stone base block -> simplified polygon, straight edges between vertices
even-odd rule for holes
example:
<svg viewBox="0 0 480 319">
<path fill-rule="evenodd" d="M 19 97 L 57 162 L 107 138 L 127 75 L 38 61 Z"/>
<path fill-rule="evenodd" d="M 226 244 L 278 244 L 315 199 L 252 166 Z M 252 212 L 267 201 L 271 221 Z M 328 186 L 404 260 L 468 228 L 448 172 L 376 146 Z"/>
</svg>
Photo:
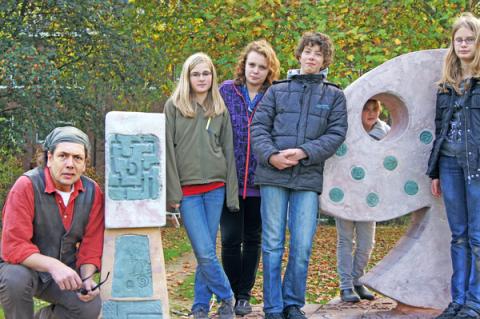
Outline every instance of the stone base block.
<svg viewBox="0 0 480 319">
<path fill-rule="evenodd" d="M 102 265 L 102 280 L 110 272 L 110 279 L 103 285 L 101 293 L 103 303 L 102 318 L 126 318 L 130 319 L 145 318 L 169 318 L 169 311 L 165 267 L 160 228 L 130 228 L 126 229 L 106 229 Z"/>
</svg>

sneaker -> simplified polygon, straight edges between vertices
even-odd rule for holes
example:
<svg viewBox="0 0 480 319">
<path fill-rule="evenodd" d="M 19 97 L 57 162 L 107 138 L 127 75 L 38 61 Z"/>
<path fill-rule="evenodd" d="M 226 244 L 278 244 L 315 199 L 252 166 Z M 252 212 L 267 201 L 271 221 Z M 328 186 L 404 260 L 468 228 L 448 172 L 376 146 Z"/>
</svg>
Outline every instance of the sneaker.
<svg viewBox="0 0 480 319">
<path fill-rule="evenodd" d="M 454 318 L 457 319 L 480 319 L 480 313 L 476 310 L 471 308 L 467 306 L 463 306 Z"/>
<path fill-rule="evenodd" d="M 202 308 L 199 308 L 199 309 L 192 311 L 193 318 L 196 319 L 211 319 L 208 316 L 208 311 Z"/>
<path fill-rule="evenodd" d="M 234 309 L 236 315 L 241 315 L 241 316 L 249 314 L 252 312 L 252 308 L 248 300 L 244 299 L 239 299 L 236 304 Z"/>
<path fill-rule="evenodd" d="M 462 307 L 460 304 L 454 303 L 453 302 L 448 305 L 448 306 L 440 315 L 435 318 L 436 319 L 451 319 L 455 318 L 455 317 Z"/>
<path fill-rule="evenodd" d="M 264 319 L 285 319 L 285 318 L 283 313 L 265 313 Z"/>
<path fill-rule="evenodd" d="M 292 306 L 287 306 L 284 310 L 284 315 L 286 319 L 307 319 L 304 312 L 299 307 L 295 305 L 290 305 Z"/>
<path fill-rule="evenodd" d="M 232 299 L 222 300 L 220 305 L 217 311 L 218 317 L 220 319 L 231 319 L 235 318 L 234 309 L 234 305 L 235 301 L 234 298 L 230 298 Z"/>
</svg>

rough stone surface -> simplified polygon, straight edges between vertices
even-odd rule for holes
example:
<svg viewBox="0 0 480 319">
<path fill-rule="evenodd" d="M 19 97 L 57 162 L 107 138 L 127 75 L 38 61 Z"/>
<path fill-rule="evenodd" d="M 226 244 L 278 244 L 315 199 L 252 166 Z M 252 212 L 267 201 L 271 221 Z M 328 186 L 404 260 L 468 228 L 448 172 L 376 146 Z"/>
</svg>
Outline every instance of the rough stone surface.
<svg viewBox="0 0 480 319">
<path fill-rule="evenodd" d="M 165 198 L 165 120 L 163 114 L 155 114 L 128 112 L 109 112 L 106 118 L 106 141 L 105 154 L 106 158 L 105 215 L 106 228 L 102 261 L 102 278 L 106 278 L 108 272 L 112 273 L 110 279 L 102 286 L 101 294 L 103 302 L 101 317 L 111 319 L 137 319 L 170 318 L 166 277 L 160 227 L 166 223 Z"/>
<path fill-rule="evenodd" d="M 150 257 L 150 245 L 148 236 L 144 235 L 135 235 L 125 235 L 117 236 L 115 242 L 115 253 L 114 274 L 112 282 L 112 297 L 153 297 L 153 291 L 152 268 Z"/>
<path fill-rule="evenodd" d="M 110 276 L 111 280 L 107 280 L 101 290 L 101 297 L 104 302 L 102 312 L 102 319 L 104 310 L 109 310 L 112 305 L 109 301 L 115 301 L 128 303 L 133 305 L 138 301 L 137 309 L 142 309 L 143 301 L 155 301 L 160 303 L 163 315 L 163 318 L 169 318 L 169 313 L 168 294 L 166 284 L 166 275 L 165 266 L 160 228 L 130 228 L 126 229 L 107 229 L 105 233 L 104 248 L 104 253 L 102 259 L 102 278 L 106 278 L 107 272 L 111 272 Z M 114 271 L 123 266 L 122 272 L 129 268 L 136 263 L 137 267 L 132 268 L 134 273 L 125 274 L 133 277 L 137 280 L 135 274 L 148 273 L 145 269 L 145 258 L 139 258 L 143 256 L 131 254 L 129 258 L 125 261 L 125 265 L 119 264 L 115 265 L 116 245 L 118 238 L 126 239 L 135 237 L 148 238 L 149 247 L 149 254 L 151 273 L 151 281 L 153 292 L 148 298 L 143 298 L 141 294 L 137 296 L 130 296 L 125 298 L 115 297 L 118 293 L 113 292 L 114 286 L 119 284 L 114 282 L 118 276 Z M 131 306 L 126 307 L 122 306 L 115 311 L 120 311 L 123 309 L 130 311 Z M 136 282 L 137 286 L 143 283 L 143 279 Z M 120 279 L 120 285 L 124 282 Z M 113 318 L 124 318 L 119 316 Z"/>
<path fill-rule="evenodd" d="M 163 319 L 162 305 L 161 305 L 160 301 L 142 301 L 138 302 L 122 301 L 106 301 L 103 306 L 103 317 L 101 318 L 108 319 Z"/>
<path fill-rule="evenodd" d="M 106 117 L 106 142 L 105 153 L 106 163 L 105 208 L 107 212 L 105 224 L 107 228 L 150 227 L 164 226 L 166 222 L 165 205 L 166 190 L 165 185 L 165 127 L 163 114 L 128 112 L 109 112 Z"/>
<path fill-rule="evenodd" d="M 450 235 L 442 201 L 433 197 L 430 192 L 430 180 L 425 174 L 434 134 L 434 125 L 436 82 L 440 77 L 445 50 L 429 50 L 406 54 L 393 59 L 365 74 L 346 89 L 349 128 L 346 140 L 334 156 L 326 162 L 324 178 L 324 190 L 321 199 L 321 207 L 326 213 L 346 219 L 361 221 L 382 221 L 413 213 L 413 221 L 410 229 L 393 250 L 374 269 L 364 276 L 363 281 L 373 289 L 402 303 L 418 307 L 442 309 L 447 305 L 450 299 L 449 284 L 451 269 L 449 250 Z M 392 119 L 392 130 L 383 140 L 377 141 L 367 135 L 361 123 L 361 114 L 364 103 L 371 98 L 379 99 L 386 106 Z M 361 166 L 362 172 L 354 171 Z"/>
</svg>

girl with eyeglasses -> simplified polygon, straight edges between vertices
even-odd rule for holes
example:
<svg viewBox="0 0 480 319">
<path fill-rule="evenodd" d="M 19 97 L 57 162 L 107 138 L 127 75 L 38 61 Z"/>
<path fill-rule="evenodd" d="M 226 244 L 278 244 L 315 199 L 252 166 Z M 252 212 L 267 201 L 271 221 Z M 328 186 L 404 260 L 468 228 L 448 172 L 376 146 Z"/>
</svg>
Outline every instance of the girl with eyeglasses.
<svg viewBox="0 0 480 319">
<path fill-rule="evenodd" d="M 221 303 L 217 312 L 220 319 L 230 319 L 234 317 L 233 309 L 234 303 L 233 293 L 226 275 L 216 255 L 216 238 L 223 206 L 226 198 L 226 206 L 233 211 L 239 211 L 237 179 L 233 149 L 232 129 L 229 114 L 219 93 L 215 68 L 210 58 L 205 53 L 196 53 L 188 58 L 184 63 L 176 89 L 165 105 L 167 161 L 167 203 L 172 208 L 180 210 L 183 223 L 193 248 L 198 263 L 195 275 L 194 298 L 192 312 L 194 319 L 208 319 L 209 304 L 213 293 Z"/>
<path fill-rule="evenodd" d="M 453 25 L 450 46 L 447 53 L 437 95 L 435 124 L 436 130 L 436 137 L 430 157 L 427 174 L 432 178 L 431 191 L 435 197 L 443 196 L 448 220 L 452 235 L 451 246 L 451 255 L 453 270 L 451 281 L 451 289 L 452 301 L 438 318 L 442 319 L 455 318 L 480 318 L 480 52 L 479 48 L 480 20 L 468 12 L 458 18 Z"/>
</svg>

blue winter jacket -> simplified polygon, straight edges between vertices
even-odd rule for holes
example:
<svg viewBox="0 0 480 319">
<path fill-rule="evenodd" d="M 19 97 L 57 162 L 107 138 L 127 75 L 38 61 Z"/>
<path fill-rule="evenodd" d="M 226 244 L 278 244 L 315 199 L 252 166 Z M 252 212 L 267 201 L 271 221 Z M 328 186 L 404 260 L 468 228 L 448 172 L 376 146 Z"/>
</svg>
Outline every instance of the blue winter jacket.
<svg viewBox="0 0 480 319">
<path fill-rule="evenodd" d="M 318 193 L 322 193 L 324 163 L 337 149 L 345 139 L 348 125 L 347 124 L 346 99 L 342 91 L 334 84 L 324 81 L 323 75 L 294 75 L 289 79 L 275 84 L 269 88 L 257 109 L 252 124 L 251 132 L 252 136 L 252 146 L 258 162 L 254 184 L 278 186 L 296 190 L 314 191 Z M 269 158 L 280 151 L 289 148 L 300 148 L 307 154 L 307 158 L 300 161 L 298 165 L 283 170 L 279 170 L 269 164 Z"/>
</svg>

